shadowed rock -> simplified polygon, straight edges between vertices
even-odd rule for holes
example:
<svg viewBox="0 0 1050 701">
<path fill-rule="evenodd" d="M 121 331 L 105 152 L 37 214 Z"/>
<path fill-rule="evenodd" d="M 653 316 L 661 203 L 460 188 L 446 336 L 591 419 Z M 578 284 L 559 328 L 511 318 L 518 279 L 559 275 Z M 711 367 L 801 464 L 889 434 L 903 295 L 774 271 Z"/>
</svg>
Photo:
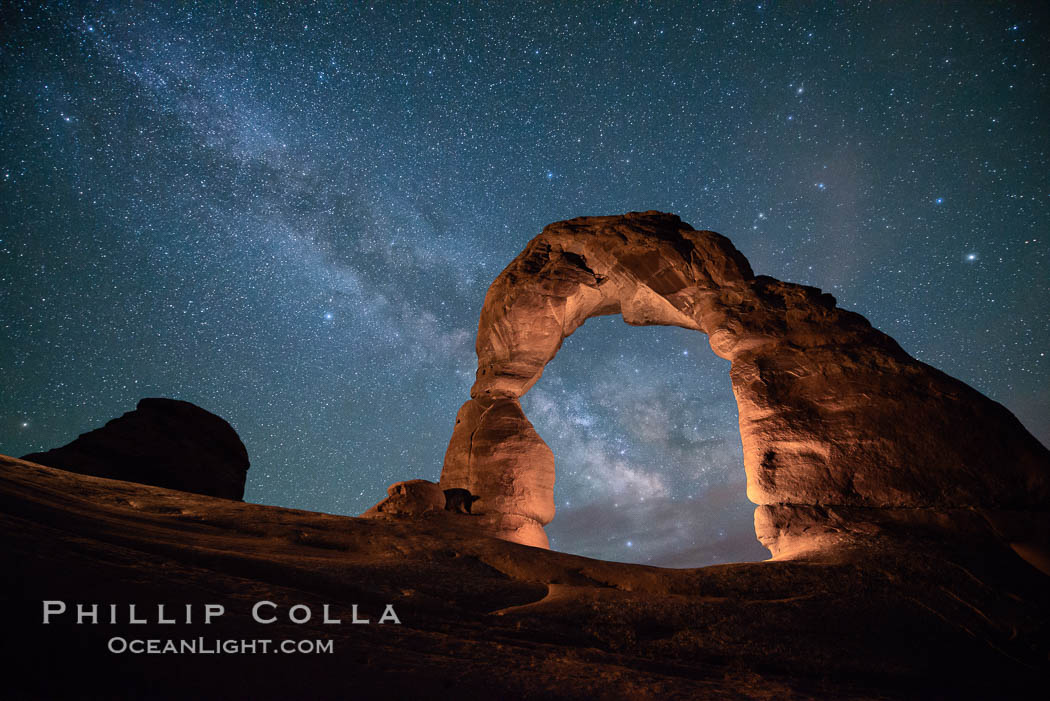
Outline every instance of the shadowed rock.
<svg viewBox="0 0 1050 701">
<path fill-rule="evenodd" d="M 206 495 L 238 500 L 242 500 L 249 463 L 247 451 L 234 429 L 223 419 L 189 402 L 163 398 L 146 398 L 139 402 L 136 409 L 110 421 L 102 427 L 84 434 L 65 446 L 45 452 L 26 455 L 25 460 L 77 473 L 158 486 Z"/>
<path fill-rule="evenodd" d="M 473 503 L 480 498 L 470 494 L 468 490 L 457 488 L 443 490 L 445 497 L 445 510 L 460 513 L 471 514 Z"/>
<path fill-rule="evenodd" d="M 631 325 L 673 325 L 704 332 L 716 354 L 731 361 L 730 379 L 738 405 L 748 496 L 756 505 L 756 532 L 775 556 L 787 556 L 887 532 L 882 524 L 937 524 L 948 530 L 973 527 L 973 519 L 1021 549 L 1045 549 L 1050 488 L 1050 454 L 1007 409 L 961 382 L 913 358 L 860 315 L 838 308 L 833 297 L 817 289 L 754 275 L 746 259 L 723 235 L 694 229 L 674 215 L 650 212 L 606 217 L 585 217 L 548 225 L 492 283 L 483 304 L 476 343 L 478 370 L 470 398 L 459 410 L 441 474 L 442 488 L 463 488 L 479 496 L 480 525 L 508 540 L 547 547 L 542 527 L 554 517 L 554 457 L 522 411 L 518 399 L 533 386 L 567 337 L 592 316 L 619 314 Z"/>
</svg>

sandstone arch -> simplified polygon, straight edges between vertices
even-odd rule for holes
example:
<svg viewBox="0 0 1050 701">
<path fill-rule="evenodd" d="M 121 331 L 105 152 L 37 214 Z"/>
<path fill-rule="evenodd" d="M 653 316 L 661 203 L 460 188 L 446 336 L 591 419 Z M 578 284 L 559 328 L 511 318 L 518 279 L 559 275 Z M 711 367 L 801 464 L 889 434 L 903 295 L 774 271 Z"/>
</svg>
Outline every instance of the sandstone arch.
<svg viewBox="0 0 1050 701">
<path fill-rule="evenodd" d="M 858 314 L 837 308 L 833 297 L 817 289 L 754 275 L 747 260 L 723 235 L 695 230 L 673 215 L 647 211 L 619 216 L 580 218 L 548 225 L 491 284 L 482 307 L 476 344 L 478 368 L 470 399 L 459 409 L 441 475 L 441 488 L 464 488 L 481 497 L 474 509 L 482 528 L 509 540 L 542 547 L 549 545 L 542 527 L 554 517 L 554 456 L 523 413 L 518 399 L 534 385 L 567 336 L 592 316 L 618 313 L 631 325 L 674 325 L 705 332 L 715 353 L 731 361 L 730 381 L 737 401 L 748 496 L 756 505 L 756 534 L 775 555 L 787 555 L 827 545 L 848 535 L 951 522 L 956 527 L 990 526 L 1009 542 L 1035 519 L 1043 525 L 1050 498 L 1050 454 L 1008 410 L 959 381 L 915 359 Z"/>
</svg>

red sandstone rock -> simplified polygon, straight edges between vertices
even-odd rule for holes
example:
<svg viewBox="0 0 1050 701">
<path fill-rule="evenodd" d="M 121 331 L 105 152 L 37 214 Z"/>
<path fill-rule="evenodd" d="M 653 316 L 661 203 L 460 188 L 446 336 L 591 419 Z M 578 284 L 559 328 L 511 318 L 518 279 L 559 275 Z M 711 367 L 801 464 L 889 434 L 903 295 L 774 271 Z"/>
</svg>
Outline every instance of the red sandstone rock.
<svg viewBox="0 0 1050 701">
<path fill-rule="evenodd" d="M 146 398 L 139 402 L 136 409 L 110 421 L 102 427 L 84 434 L 65 446 L 48 451 L 24 456 L 25 460 L 77 473 L 146 484 L 230 499 L 242 500 L 249 463 L 247 451 L 233 428 L 223 419 L 189 402 L 163 398 Z"/>
<path fill-rule="evenodd" d="M 460 409 L 445 458 L 441 487 L 463 487 L 482 497 L 474 509 L 498 524 L 497 515 L 514 515 L 542 525 L 553 517 L 553 456 L 522 412 L 517 400 L 534 385 L 567 336 L 592 316 L 620 313 L 629 325 L 673 325 L 705 332 L 715 353 L 732 361 L 730 376 L 738 405 L 749 499 L 772 509 L 759 512 L 763 542 L 777 554 L 779 534 L 792 533 L 790 552 L 806 549 L 804 532 L 823 533 L 821 510 L 785 508 L 770 517 L 782 505 L 863 507 L 850 518 L 865 519 L 863 508 L 956 510 L 979 507 L 1008 512 L 1046 512 L 1050 506 L 1050 454 L 1006 409 L 961 382 L 913 358 L 860 315 L 837 308 L 833 297 L 817 289 L 753 275 L 746 258 L 718 233 L 694 230 L 674 215 L 650 212 L 606 217 L 585 217 L 548 225 L 491 284 L 482 309 L 476 345 L 478 369 L 470 400 Z M 540 538 L 513 530 L 504 537 L 541 546 Z"/>
<path fill-rule="evenodd" d="M 388 497 L 364 513 L 362 517 L 375 517 L 379 514 L 415 516 L 431 511 L 445 509 L 445 495 L 441 488 L 438 484 L 422 479 L 415 479 L 396 483 L 387 488 Z"/>
<path fill-rule="evenodd" d="M 502 515 L 494 521 L 487 519 L 483 523 L 504 535 L 508 540 L 548 548 L 548 542 L 542 527 L 553 518 L 554 455 L 527 419 L 516 399 L 502 398 L 488 401 L 471 399 L 460 409 L 441 479 L 442 488 L 464 488 L 481 498 L 472 507 L 473 513 Z"/>
</svg>

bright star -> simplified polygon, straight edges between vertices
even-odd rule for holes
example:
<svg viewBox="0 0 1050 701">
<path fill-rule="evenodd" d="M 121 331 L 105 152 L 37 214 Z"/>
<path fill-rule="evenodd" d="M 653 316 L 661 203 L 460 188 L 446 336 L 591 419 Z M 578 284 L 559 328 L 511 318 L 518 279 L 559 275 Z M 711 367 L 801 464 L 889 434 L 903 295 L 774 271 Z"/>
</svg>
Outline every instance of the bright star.
<svg viewBox="0 0 1050 701">
<path fill-rule="evenodd" d="M 935 203 L 939 205 L 944 203 L 944 199 L 943 197 L 939 197 L 935 199 Z"/>
<path fill-rule="evenodd" d="M 633 542 L 629 540 L 627 541 L 626 542 L 626 546 L 629 548 L 633 547 Z"/>
<path fill-rule="evenodd" d="M 966 255 L 966 260 L 971 262 L 977 260 L 977 254 L 975 253 L 970 253 Z"/>
<path fill-rule="evenodd" d="M 554 173 L 551 171 L 547 171 L 546 176 L 546 177 L 548 180 L 552 180 L 554 176 Z"/>
<path fill-rule="evenodd" d="M 325 312 L 324 315 L 324 319 L 329 321 L 333 319 L 334 317 L 333 313 L 329 312 Z"/>
</svg>

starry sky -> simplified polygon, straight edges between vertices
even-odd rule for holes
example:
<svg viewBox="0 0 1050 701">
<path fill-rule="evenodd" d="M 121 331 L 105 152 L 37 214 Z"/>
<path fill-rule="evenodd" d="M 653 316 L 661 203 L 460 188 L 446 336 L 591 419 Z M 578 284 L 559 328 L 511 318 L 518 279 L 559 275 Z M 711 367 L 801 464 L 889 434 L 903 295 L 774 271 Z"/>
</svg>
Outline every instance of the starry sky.
<svg viewBox="0 0 1050 701">
<path fill-rule="evenodd" d="M 154 395 L 187 399 L 231 421 L 251 455 L 246 501 L 354 515 L 380 500 L 392 481 L 438 477 L 455 415 L 474 378 L 473 340 L 484 293 L 496 274 L 548 223 L 577 216 L 659 209 L 730 237 L 759 273 L 820 287 L 897 339 L 907 351 L 1007 405 L 1043 443 L 1050 442 L 1050 99 L 1050 21 L 1042 3 L 512 3 L 34 3 L 2 2 L 0 14 L 0 452 L 13 455 L 59 446 Z M 713 355 L 703 335 L 676 328 L 626 326 L 618 316 L 591 320 L 570 338 L 522 405 L 557 457 L 557 517 L 547 529 L 555 549 L 596 557 L 671 567 L 767 558 L 755 540 L 727 362 Z"/>
</svg>

